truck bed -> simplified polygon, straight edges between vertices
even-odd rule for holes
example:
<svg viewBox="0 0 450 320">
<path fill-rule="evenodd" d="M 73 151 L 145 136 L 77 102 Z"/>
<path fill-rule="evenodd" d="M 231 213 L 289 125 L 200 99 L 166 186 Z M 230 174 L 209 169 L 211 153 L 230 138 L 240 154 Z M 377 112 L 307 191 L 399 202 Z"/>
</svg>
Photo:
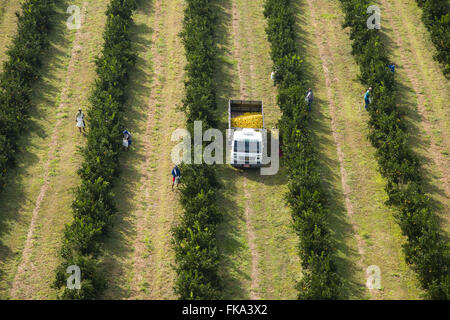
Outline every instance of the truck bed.
<svg viewBox="0 0 450 320">
<path fill-rule="evenodd" d="M 237 100 L 229 100 L 229 129 L 232 129 L 231 123 L 231 119 L 249 112 L 256 113 L 260 113 L 262 114 L 263 124 L 263 129 L 264 127 L 264 118 L 263 105 L 262 101 L 257 101 Z"/>
</svg>

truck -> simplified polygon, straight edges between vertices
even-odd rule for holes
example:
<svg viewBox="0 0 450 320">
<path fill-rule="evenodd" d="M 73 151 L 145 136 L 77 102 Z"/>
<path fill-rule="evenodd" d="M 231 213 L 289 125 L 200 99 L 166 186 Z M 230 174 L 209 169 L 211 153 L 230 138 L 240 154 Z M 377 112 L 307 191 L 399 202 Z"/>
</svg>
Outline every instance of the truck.
<svg viewBox="0 0 450 320">
<path fill-rule="evenodd" d="M 228 114 L 229 130 L 229 139 L 231 154 L 230 163 L 233 167 L 246 168 L 258 168 L 264 163 L 263 159 L 265 144 L 267 133 L 264 127 L 264 114 L 262 101 L 229 100 L 229 110 Z M 245 127 L 236 125 L 242 117 L 249 115 L 258 119 L 257 124 L 252 127 Z"/>
</svg>

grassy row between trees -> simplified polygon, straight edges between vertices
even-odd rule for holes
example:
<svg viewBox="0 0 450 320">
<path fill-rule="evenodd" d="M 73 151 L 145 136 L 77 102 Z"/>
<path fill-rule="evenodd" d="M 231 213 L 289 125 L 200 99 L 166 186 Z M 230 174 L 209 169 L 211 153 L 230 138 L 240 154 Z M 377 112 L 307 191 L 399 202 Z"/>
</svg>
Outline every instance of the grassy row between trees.
<svg viewBox="0 0 450 320">
<path fill-rule="evenodd" d="M 74 220 L 65 227 L 61 252 L 62 262 L 57 269 L 54 285 L 59 291 L 59 297 L 63 299 L 91 299 L 98 298 L 106 286 L 106 282 L 98 267 L 101 256 L 101 239 L 110 223 L 111 217 L 116 211 L 112 189 L 119 170 L 119 156 L 122 147 L 121 140 L 121 133 L 123 129 L 123 117 L 129 71 L 134 66 L 136 58 L 132 48 L 132 43 L 130 39 L 130 28 L 133 22 L 132 17 L 133 12 L 136 8 L 136 0 L 111 0 L 106 12 L 108 18 L 103 36 L 104 44 L 101 54 L 96 58 L 96 68 L 97 78 L 90 99 L 90 106 L 87 112 L 87 119 L 90 126 L 86 146 L 81 149 L 83 161 L 78 173 L 81 178 L 81 185 L 76 189 L 75 198 L 72 204 Z M 66 269 L 73 264 L 81 269 L 81 289 L 75 290 L 67 288 L 66 283 L 68 276 Z"/>
<path fill-rule="evenodd" d="M 5 2 L 0 3 L 0 23 L 2 22 L 5 11 L 6 4 L 6 0 Z"/>
<path fill-rule="evenodd" d="M 317 160 L 317 154 L 314 148 L 313 135 L 310 128 L 310 117 L 305 97 L 307 86 L 302 69 L 302 60 L 297 54 L 294 29 L 295 21 L 289 0 L 266 0 L 264 14 L 268 21 L 268 26 L 266 30 L 271 47 L 271 54 L 274 65 L 275 75 L 275 82 L 278 86 L 278 95 L 277 100 L 282 112 L 282 116 L 279 124 L 283 147 L 284 164 L 288 167 L 289 176 L 289 191 L 286 198 L 291 210 L 295 230 L 299 237 L 299 253 L 302 263 L 303 277 L 297 285 L 299 299 L 336 299 L 340 297 L 342 282 L 333 259 L 335 249 L 327 219 L 329 212 L 325 195 L 322 189 Z"/>
<path fill-rule="evenodd" d="M 221 298 L 222 285 L 219 275 L 219 268 L 220 256 L 216 241 L 217 226 L 222 217 L 216 202 L 218 188 L 220 187 L 215 166 L 204 164 L 189 164 L 183 163 L 181 167 L 182 179 L 180 187 L 180 201 L 184 212 L 179 223 L 173 230 L 173 243 L 175 255 L 177 277 L 174 290 L 180 299 L 208 300 Z M 212 0 L 187 0 L 183 25 L 182 38 L 187 59 L 185 89 L 185 95 L 182 108 L 187 116 L 187 127 L 193 138 L 194 121 L 202 121 L 203 130 L 214 127 L 217 123 L 215 112 L 217 107 L 216 102 L 215 67 L 217 48 L 215 40 L 215 30 L 217 18 Z"/>
<path fill-rule="evenodd" d="M 429 197 L 425 194 L 421 172 L 421 165 L 408 144 L 408 135 L 402 113 L 396 108 L 397 85 L 393 74 L 387 67 L 389 62 L 386 50 L 380 39 L 380 31 L 376 29 L 367 29 L 366 22 L 368 15 L 365 11 L 370 4 L 370 0 L 341 0 L 345 14 L 344 27 L 350 27 L 350 37 L 352 41 L 352 52 L 361 69 L 360 79 L 363 84 L 373 88 L 372 98 L 373 102 L 369 108 L 370 119 L 368 123 L 370 128 L 369 140 L 376 149 L 376 156 L 382 176 L 387 180 L 386 191 L 388 195 L 388 204 L 397 207 L 399 212 L 396 217 L 403 233 L 407 237 L 407 241 L 403 246 L 407 261 L 416 272 L 422 286 L 427 292 L 427 297 L 433 299 L 449 299 L 450 284 L 449 279 L 449 247 L 440 233 L 440 227 L 431 205 Z"/>
<path fill-rule="evenodd" d="M 431 35 L 431 39 L 437 49 L 437 53 L 435 57 L 436 60 L 443 64 L 443 72 L 446 77 L 450 77 L 450 2 L 447 0 L 416 0 L 418 4 L 423 10 L 422 20 L 428 29 Z"/>
<path fill-rule="evenodd" d="M 14 164 L 16 154 L 19 148 L 18 142 L 22 132 L 27 128 L 27 120 L 29 112 L 32 106 L 31 101 L 32 86 L 40 76 L 41 57 L 49 45 L 49 36 L 52 26 L 52 17 L 55 13 L 54 0 L 28 0 L 22 3 L 22 12 L 18 15 L 17 32 L 7 53 L 8 58 L 4 63 L 3 71 L 0 77 L 0 192 L 3 188 L 7 172 Z"/>
</svg>

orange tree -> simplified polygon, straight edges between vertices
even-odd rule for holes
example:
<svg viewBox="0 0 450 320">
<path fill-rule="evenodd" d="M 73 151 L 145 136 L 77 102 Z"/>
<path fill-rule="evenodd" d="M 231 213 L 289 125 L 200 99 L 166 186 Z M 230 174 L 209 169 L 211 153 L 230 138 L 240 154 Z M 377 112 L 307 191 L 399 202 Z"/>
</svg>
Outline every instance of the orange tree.
<svg viewBox="0 0 450 320">
<path fill-rule="evenodd" d="M 217 176 L 215 166 L 204 164 L 181 164 L 182 177 L 180 188 L 180 201 L 183 211 L 179 224 L 173 228 L 173 245 L 175 253 L 177 279 L 174 290 L 180 299 L 208 300 L 221 298 L 222 283 L 218 273 L 220 258 L 217 246 L 216 233 L 217 225 L 221 220 L 221 215 L 216 203 L 217 190 L 220 186 Z M 213 0 L 187 0 L 181 37 L 184 45 L 187 62 L 186 70 L 185 93 L 182 109 L 186 113 L 187 127 L 193 137 L 193 121 L 200 120 L 203 124 L 203 130 L 213 127 L 218 123 L 215 116 L 216 106 L 216 86 L 214 82 L 216 53 L 215 33 L 216 15 Z"/>
<path fill-rule="evenodd" d="M 418 4 L 423 10 L 422 20 L 430 32 L 432 42 L 433 42 L 437 50 L 436 59 L 443 64 L 443 72 L 448 78 L 450 75 L 450 2 L 447 0 L 416 0 Z"/>
<path fill-rule="evenodd" d="M 22 131 L 26 129 L 28 114 L 32 106 L 30 99 L 32 90 L 31 86 L 40 77 L 41 58 L 49 44 L 48 38 L 52 25 L 52 17 L 55 13 L 54 0 L 27 0 L 22 3 L 22 12 L 18 15 L 17 32 L 7 53 L 7 59 L 4 63 L 3 71 L 0 77 L 0 191 L 3 187 L 8 168 L 14 165 L 15 155 L 18 151 L 18 142 Z"/>
<path fill-rule="evenodd" d="M 283 143 L 283 161 L 288 168 L 289 176 L 289 191 L 286 198 L 291 210 L 295 230 L 299 237 L 299 254 L 302 262 L 303 276 L 297 285 L 299 299 L 336 299 L 340 297 L 341 287 L 342 282 L 333 259 L 335 249 L 327 219 L 329 212 L 327 208 L 326 196 L 321 186 L 316 153 L 313 142 L 313 137 L 310 127 L 310 117 L 305 100 L 305 95 L 307 88 L 302 69 L 302 62 L 296 47 L 294 27 L 295 23 L 289 0 L 266 0 L 264 14 L 268 21 L 268 25 L 266 30 L 271 47 L 271 55 L 276 72 L 275 81 L 278 86 L 278 95 L 277 100 L 283 115 L 279 123 L 280 133 Z"/>
</svg>

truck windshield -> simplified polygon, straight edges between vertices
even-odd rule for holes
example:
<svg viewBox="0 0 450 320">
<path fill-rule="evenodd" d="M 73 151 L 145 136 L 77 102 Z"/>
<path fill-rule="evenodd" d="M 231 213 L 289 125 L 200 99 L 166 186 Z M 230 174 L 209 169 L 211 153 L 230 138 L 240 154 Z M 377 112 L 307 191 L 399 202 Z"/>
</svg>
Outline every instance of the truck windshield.
<svg viewBox="0 0 450 320">
<path fill-rule="evenodd" d="M 258 141 L 247 140 L 241 141 L 243 140 L 237 141 L 238 140 L 234 141 L 234 152 L 256 153 L 260 153 L 260 142 Z"/>
</svg>

